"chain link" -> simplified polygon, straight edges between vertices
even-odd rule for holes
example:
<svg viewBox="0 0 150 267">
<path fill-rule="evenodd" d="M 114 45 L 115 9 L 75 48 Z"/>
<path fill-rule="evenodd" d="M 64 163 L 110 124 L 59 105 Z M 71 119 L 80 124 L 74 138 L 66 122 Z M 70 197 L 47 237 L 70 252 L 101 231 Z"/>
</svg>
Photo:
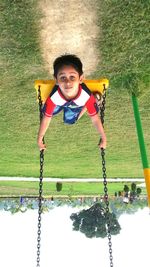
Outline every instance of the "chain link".
<svg viewBox="0 0 150 267">
<path fill-rule="evenodd" d="M 41 220 L 42 208 L 42 204 L 43 196 L 42 198 L 43 188 L 43 173 L 44 157 L 44 150 L 41 150 L 40 153 L 40 166 L 39 189 L 38 206 L 38 228 L 37 235 L 38 233 L 37 242 L 37 263 L 36 267 L 40 267 L 40 255 L 41 239 Z M 40 123 L 41 121 L 43 116 L 42 111 L 42 103 L 40 87 L 39 85 L 38 92 L 39 107 L 40 119 Z M 44 143 L 44 138 L 43 141 Z"/>
<path fill-rule="evenodd" d="M 109 251 L 110 267 L 113 267 L 113 263 L 112 248 L 111 234 L 110 230 L 110 226 L 109 209 L 109 205 L 108 190 L 107 183 L 106 166 L 105 155 L 105 151 L 102 147 L 101 151 L 102 165 L 103 178 L 104 192 L 105 209 L 106 211 L 106 218 L 107 226 L 106 224 L 107 230 L 107 235 L 108 239 Z M 105 112 L 106 94 L 106 89 L 104 84 L 104 92 L 103 96 L 102 105 L 100 109 L 100 115 L 103 126 L 104 126 L 104 118 Z"/>
</svg>

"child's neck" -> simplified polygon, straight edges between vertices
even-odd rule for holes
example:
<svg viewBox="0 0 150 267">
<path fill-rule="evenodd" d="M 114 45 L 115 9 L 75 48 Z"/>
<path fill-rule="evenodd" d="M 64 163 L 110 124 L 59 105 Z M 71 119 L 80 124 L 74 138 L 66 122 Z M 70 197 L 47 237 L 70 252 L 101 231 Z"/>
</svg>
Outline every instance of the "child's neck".
<svg viewBox="0 0 150 267">
<path fill-rule="evenodd" d="M 76 92 L 71 94 L 67 94 L 66 92 L 62 92 L 61 88 L 59 87 L 62 95 L 64 96 L 66 100 L 71 100 L 77 97 L 79 93 L 80 89 L 80 86 L 79 86 L 77 91 Z"/>
</svg>

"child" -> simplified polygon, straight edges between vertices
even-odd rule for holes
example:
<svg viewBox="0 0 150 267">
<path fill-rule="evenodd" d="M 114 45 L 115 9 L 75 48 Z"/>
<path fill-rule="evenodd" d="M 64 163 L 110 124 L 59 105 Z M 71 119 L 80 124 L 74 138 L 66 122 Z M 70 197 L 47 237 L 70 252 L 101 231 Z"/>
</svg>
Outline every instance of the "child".
<svg viewBox="0 0 150 267">
<path fill-rule="evenodd" d="M 83 77 L 82 64 L 80 60 L 77 56 L 73 55 L 63 55 L 55 59 L 53 66 L 54 68 L 54 77 L 56 81 L 56 84 L 50 94 L 45 103 L 44 110 L 44 114 L 40 126 L 37 140 L 38 146 L 40 150 L 44 150 L 46 147 L 42 140 L 47 130 L 53 116 L 63 110 L 64 116 L 64 122 L 68 124 L 72 124 L 76 122 L 87 110 L 88 114 L 90 117 L 94 126 L 95 126 L 101 137 L 101 141 L 98 147 L 105 149 L 106 147 L 106 137 L 100 118 L 98 114 L 98 107 L 94 96 L 82 81 L 83 81 Z"/>
</svg>

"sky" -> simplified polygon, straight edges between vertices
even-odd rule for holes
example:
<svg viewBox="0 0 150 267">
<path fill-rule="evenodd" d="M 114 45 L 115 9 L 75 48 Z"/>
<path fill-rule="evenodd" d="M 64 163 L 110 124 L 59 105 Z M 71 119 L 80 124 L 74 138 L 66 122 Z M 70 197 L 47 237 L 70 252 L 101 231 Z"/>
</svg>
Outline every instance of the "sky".
<svg viewBox="0 0 150 267">
<path fill-rule="evenodd" d="M 58 267 L 62 266 L 69 267 L 105 267 L 110 266 L 109 260 L 108 239 L 94 238 L 90 239 L 86 238 L 84 234 L 72 230 L 72 222 L 70 218 L 71 213 L 79 211 L 79 209 L 66 206 L 60 206 L 62 207 L 57 207 L 42 215 L 42 223 L 40 267 Z M 16 267 L 32 267 L 36 266 L 37 240 L 37 219 L 38 217 L 37 210 L 29 210 L 24 213 L 17 213 L 12 215 L 9 211 L 0 211 L 0 240 L 1 238 L 0 247 L 1 254 L 0 259 L 0 266 L 5 267 L 15 266 Z M 119 217 L 119 222 L 122 228 L 119 235 L 113 236 L 112 237 L 113 261 L 114 267 L 142 267 L 140 266 L 149 267 L 150 265 L 149 249 L 150 237 L 150 212 L 148 208 L 140 209 L 135 214 L 124 214 Z"/>
</svg>

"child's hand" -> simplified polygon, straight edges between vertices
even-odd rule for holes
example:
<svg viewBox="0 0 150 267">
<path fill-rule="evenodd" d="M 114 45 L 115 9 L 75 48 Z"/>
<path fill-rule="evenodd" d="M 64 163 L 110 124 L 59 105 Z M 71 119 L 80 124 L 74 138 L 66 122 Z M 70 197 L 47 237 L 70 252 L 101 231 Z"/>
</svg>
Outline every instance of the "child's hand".
<svg viewBox="0 0 150 267">
<path fill-rule="evenodd" d="M 101 138 L 100 137 L 99 148 L 102 149 L 106 149 L 106 142 L 107 144 L 106 139 L 105 137 Z"/>
<path fill-rule="evenodd" d="M 38 140 L 37 144 L 38 143 L 39 150 L 42 151 L 40 150 L 45 150 L 46 149 L 46 145 L 44 144 L 42 140 Z"/>
</svg>

